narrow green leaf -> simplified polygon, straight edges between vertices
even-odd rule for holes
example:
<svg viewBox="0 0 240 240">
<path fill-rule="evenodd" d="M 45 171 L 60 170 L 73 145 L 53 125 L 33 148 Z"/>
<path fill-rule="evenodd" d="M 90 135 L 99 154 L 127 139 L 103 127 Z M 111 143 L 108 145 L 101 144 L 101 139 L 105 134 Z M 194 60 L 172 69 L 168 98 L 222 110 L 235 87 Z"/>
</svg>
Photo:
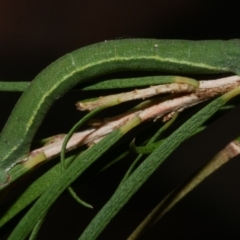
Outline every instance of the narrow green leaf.
<svg viewBox="0 0 240 240">
<path fill-rule="evenodd" d="M 111 220 L 120 210 L 153 173 L 166 159 L 178 146 L 188 138 L 209 118 L 222 106 L 232 97 L 233 97 L 240 93 L 240 87 L 238 87 L 231 91 L 216 99 L 202 109 L 187 121 L 173 133 L 136 169 L 124 183 L 120 185 L 118 189 L 112 197 L 98 213 L 85 230 L 79 239 L 82 240 L 92 240 L 96 239 Z"/>
</svg>

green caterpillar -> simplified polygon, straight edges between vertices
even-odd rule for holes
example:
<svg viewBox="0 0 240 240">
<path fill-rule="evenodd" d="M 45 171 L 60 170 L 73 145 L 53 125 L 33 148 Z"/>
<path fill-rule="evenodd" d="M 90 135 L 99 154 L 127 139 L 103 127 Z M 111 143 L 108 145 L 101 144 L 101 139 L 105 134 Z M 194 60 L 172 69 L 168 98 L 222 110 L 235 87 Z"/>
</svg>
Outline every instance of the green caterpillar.
<svg viewBox="0 0 240 240">
<path fill-rule="evenodd" d="M 0 135 L 0 185 L 8 184 L 9 178 L 7 172 L 29 153 L 30 145 L 35 134 L 44 117 L 48 110 L 55 101 L 75 85 L 83 82 L 94 77 L 117 71 L 159 71 L 168 72 L 172 74 L 198 74 L 221 73 L 231 73 L 240 74 L 240 40 L 216 41 L 195 41 L 173 40 L 137 39 L 127 39 L 99 43 L 77 50 L 62 57 L 50 65 L 39 74 L 33 81 L 21 97 L 15 107 Z"/>
</svg>

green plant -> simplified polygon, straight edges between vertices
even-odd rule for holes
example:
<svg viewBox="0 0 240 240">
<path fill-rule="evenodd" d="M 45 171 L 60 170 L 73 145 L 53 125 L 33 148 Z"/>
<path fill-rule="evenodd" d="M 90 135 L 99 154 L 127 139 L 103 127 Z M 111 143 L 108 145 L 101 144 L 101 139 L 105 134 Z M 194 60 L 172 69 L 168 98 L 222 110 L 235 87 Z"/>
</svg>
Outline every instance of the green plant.
<svg viewBox="0 0 240 240">
<path fill-rule="evenodd" d="M 93 207 L 76 196 L 70 185 L 85 171 L 104 154 L 109 151 L 131 141 L 129 132 L 144 121 L 151 119 L 163 119 L 166 124 L 152 124 L 152 134 L 139 139 L 147 146 L 138 148 L 132 142 L 129 148 L 124 148 L 118 156 L 105 166 L 105 168 L 121 159 L 132 151 L 136 151 L 136 157 L 114 194 L 82 234 L 80 239 L 96 239 L 106 226 L 131 197 L 147 180 L 153 173 L 181 143 L 204 129 L 207 121 L 214 121 L 220 111 L 235 106 L 237 100 L 230 105 L 228 101 L 240 93 L 240 79 L 236 74 L 240 74 L 239 59 L 240 40 L 220 41 L 195 41 L 135 39 L 112 41 L 98 44 L 87 47 L 66 55 L 52 64 L 37 76 L 33 83 L 0 83 L 2 91 L 13 90 L 25 91 L 15 107 L 0 136 L 0 180 L 3 193 L 9 192 L 13 186 L 19 182 L 21 177 L 34 170 L 36 166 L 60 155 L 61 163 L 55 165 L 30 185 L 26 189 L 0 218 L 1 227 L 20 211 L 38 198 L 13 231 L 9 239 L 24 239 L 30 234 L 30 238 L 35 238 L 48 210 L 67 187 L 73 196 L 83 207 Z M 45 115 L 54 101 L 77 84 L 80 92 L 113 89 L 119 93 L 104 97 L 99 97 L 99 93 L 94 94 L 94 98 L 81 100 L 77 105 L 80 111 L 90 110 L 70 131 L 67 135 L 60 135 L 49 137 L 40 141 L 37 148 L 33 149 L 34 136 Z M 202 168 L 191 180 L 177 188 L 160 203 L 149 217 L 135 232 L 129 239 L 136 239 L 148 224 L 152 224 L 167 212 L 192 189 L 234 155 L 225 154 L 234 146 L 238 148 L 234 156 L 239 153 L 239 138 L 231 143 L 207 165 Z M 152 71 L 148 76 L 135 77 L 110 80 L 104 80 L 96 78 L 117 71 Z M 109 116 L 109 110 L 119 104 L 138 99 L 138 103 L 115 116 Z M 185 109 L 209 100 L 213 100 L 196 113 L 189 112 L 178 114 Z M 210 74 L 215 80 L 201 81 L 203 74 Z M 107 117 L 103 120 L 92 119 L 101 112 Z M 81 127 L 88 123 L 92 124 L 90 128 L 75 133 Z M 78 148 L 70 156 L 65 159 L 65 151 Z M 214 74 L 229 74 L 227 77 L 216 78 Z M 143 129 L 138 130 L 132 133 L 138 138 Z M 92 146 L 86 149 L 83 145 Z M 7 196 L 2 193 L 2 199 Z M 145 157 L 146 152 L 151 155 Z M 141 88 L 158 84 L 151 87 Z"/>
</svg>

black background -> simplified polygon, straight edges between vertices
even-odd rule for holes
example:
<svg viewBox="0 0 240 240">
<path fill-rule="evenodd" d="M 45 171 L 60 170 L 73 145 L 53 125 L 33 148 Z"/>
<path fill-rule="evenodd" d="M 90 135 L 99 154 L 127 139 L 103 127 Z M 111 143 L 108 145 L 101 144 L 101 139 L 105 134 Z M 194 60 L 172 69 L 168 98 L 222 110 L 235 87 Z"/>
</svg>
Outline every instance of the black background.
<svg viewBox="0 0 240 240">
<path fill-rule="evenodd" d="M 219 39 L 240 38 L 239 25 L 239 7 L 230 1 L 206 1 L 178 0 L 158 1 L 154 0 L 112 1 L 108 0 L 96 1 L 72 1 L 0 0 L 0 80 L 30 80 L 47 65 L 64 54 L 73 50 L 96 42 L 113 39 L 126 38 L 193 39 Z M 240 184 L 240 157 L 232 160 L 197 188 L 182 201 L 147 235 L 142 239 L 208 239 L 213 238 L 240 239 L 240 210 L 239 206 L 240 196 L 239 190 Z M 109 226 L 99 239 L 125 239 L 131 231 L 139 222 L 171 188 L 181 182 L 196 169 L 209 159 L 232 139 L 240 134 L 240 106 L 217 121 L 208 130 L 187 142 L 178 149 L 133 198 Z M 78 205 L 68 194 L 63 194 L 52 208 L 39 236 L 39 239 L 77 239 L 81 231 L 109 197 L 121 178 L 127 167 L 127 163 L 123 162 L 108 170 L 81 187 L 80 196 L 95 206 L 94 210 L 87 210 Z M 78 117 L 75 113 L 72 119 L 65 113 L 64 104 L 69 100 L 63 100 L 55 105 L 41 129 L 41 134 L 66 132 Z M 10 93 L 0 94 L 0 127 L 2 127 L 19 95 Z M 2 229 L 0 238 L 4 240 L 12 227 L 19 219 Z M 64 114 L 64 120 L 59 121 Z"/>
</svg>

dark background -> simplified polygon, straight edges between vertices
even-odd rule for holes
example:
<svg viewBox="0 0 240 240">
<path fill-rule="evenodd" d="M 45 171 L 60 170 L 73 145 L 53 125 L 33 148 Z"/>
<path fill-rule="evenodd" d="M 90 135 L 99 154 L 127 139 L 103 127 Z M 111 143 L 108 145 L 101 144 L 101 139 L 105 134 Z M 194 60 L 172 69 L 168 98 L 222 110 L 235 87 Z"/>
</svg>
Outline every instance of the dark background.
<svg viewBox="0 0 240 240">
<path fill-rule="evenodd" d="M 194 39 L 219 39 L 240 38 L 239 25 L 239 7 L 230 1 L 207 1 L 178 0 L 158 1 L 154 0 L 114 1 L 107 0 L 97 1 L 26 1 L 0 0 L 0 80 L 30 80 L 47 65 L 64 54 L 73 50 L 96 42 L 113 39 L 126 38 Z M 239 206 L 240 196 L 239 190 L 240 184 L 240 157 L 232 160 L 191 193 L 168 214 L 144 239 L 208 239 L 213 238 L 240 239 L 240 210 Z M 172 188 L 182 181 L 217 152 L 232 139 L 240 134 L 240 106 L 235 110 L 219 119 L 203 133 L 187 142 L 176 151 L 162 168 L 145 184 L 143 189 L 138 193 L 134 197 L 109 226 L 99 239 L 125 239 L 136 225 Z M 128 164 L 123 162 L 108 170 L 81 187 L 80 196 L 95 206 L 94 210 L 86 210 L 81 207 L 67 194 L 62 195 L 52 208 L 39 236 L 39 239 L 76 239 L 92 217 L 107 200 L 125 172 Z M 72 124 L 77 120 L 77 115 L 70 119 L 64 108 L 65 101 L 72 101 L 63 99 L 55 105 L 44 123 L 41 133 L 57 133 L 67 131 Z M 20 94 L 7 93 L 0 93 L 0 128 L 2 127 Z M 0 238 L 4 239 L 13 226 L 19 219 L 2 229 Z M 67 117 L 59 123 L 62 114 Z"/>
</svg>

